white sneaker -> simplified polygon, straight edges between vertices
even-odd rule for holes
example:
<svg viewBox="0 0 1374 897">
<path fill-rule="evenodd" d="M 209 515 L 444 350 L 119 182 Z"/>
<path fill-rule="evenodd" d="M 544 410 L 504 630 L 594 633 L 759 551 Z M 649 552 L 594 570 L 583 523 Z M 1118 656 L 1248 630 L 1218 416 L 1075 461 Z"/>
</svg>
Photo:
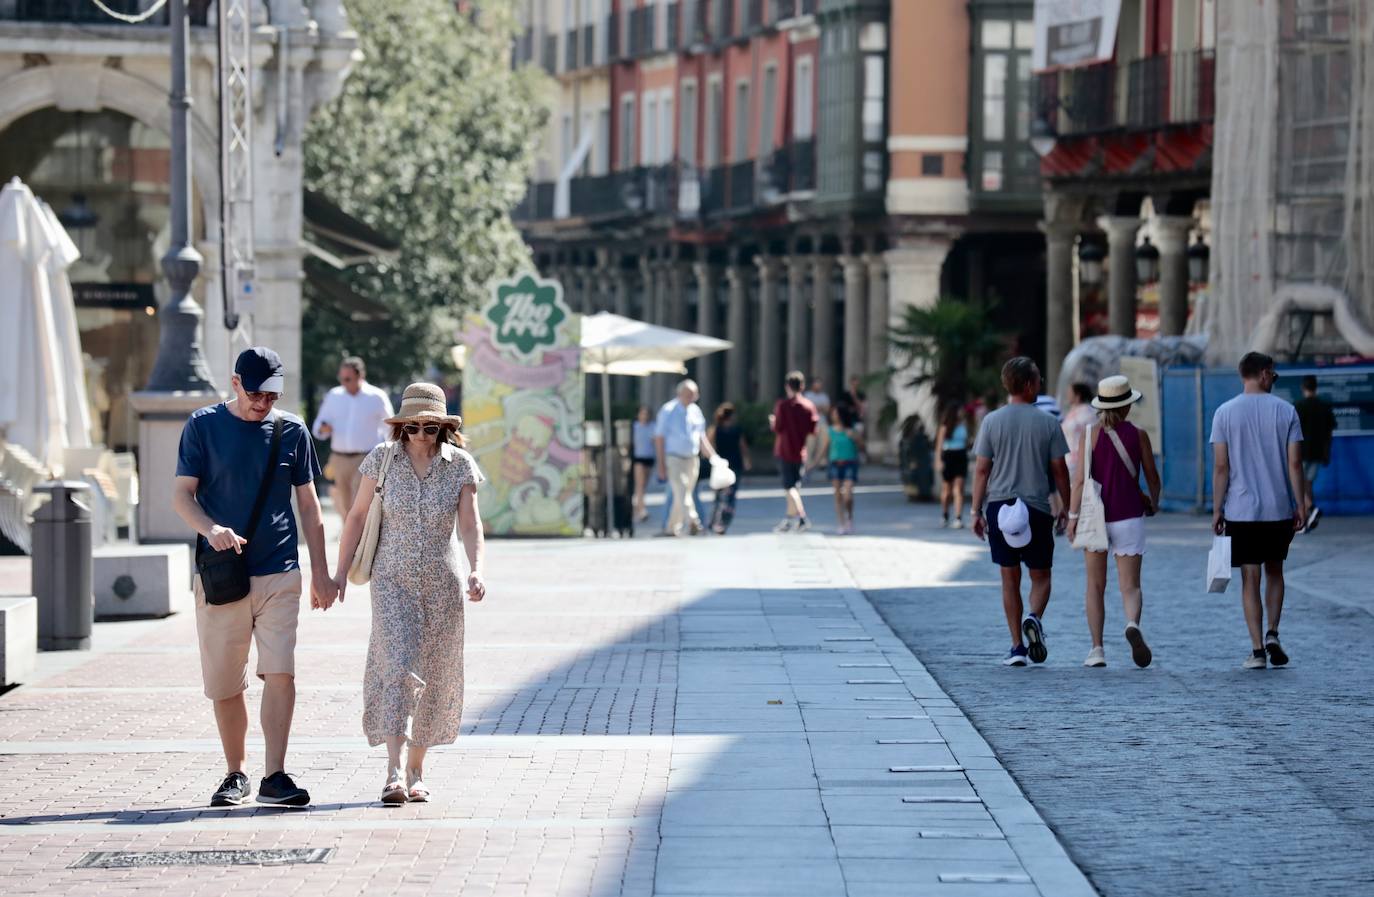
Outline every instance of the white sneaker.
<svg viewBox="0 0 1374 897">
<path fill-rule="evenodd" d="M 961 518 L 955 518 L 951 524 L 951 528 L 956 530 L 961 529 L 965 526 L 964 525 Z"/>
<path fill-rule="evenodd" d="M 1263 669 L 1267 668 L 1267 658 L 1264 656 L 1254 656 L 1253 654 L 1246 659 L 1242 665 L 1244 669 Z"/>
<path fill-rule="evenodd" d="M 1104 648 L 1101 646 L 1093 646 L 1083 664 L 1086 667 L 1105 667 L 1106 665 Z"/>
</svg>

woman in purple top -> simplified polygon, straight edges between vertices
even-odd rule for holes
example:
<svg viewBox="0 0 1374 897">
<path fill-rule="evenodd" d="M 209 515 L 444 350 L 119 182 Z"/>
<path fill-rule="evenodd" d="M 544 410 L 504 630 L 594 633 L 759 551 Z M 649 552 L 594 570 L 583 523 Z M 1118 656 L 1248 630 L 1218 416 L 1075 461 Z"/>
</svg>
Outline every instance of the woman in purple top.
<svg viewBox="0 0 1374 897">
<path fill-rule="evenodd" d="M 1075 538 L 1087 474 L 1100 486 L 1109 551 L 1084 551 L 1087 579 L 1085 606 L 1093 646 L 1083 665 L 1098 668 L 1106 665 L 1103 645 L 1104 607 L 1108 552 L 1116 557 L 1118 579 L 1127 621 L 1124 636 L 1131 647 L 1133 660 L 1140 667 L 1148 666 L 1153 656 L 1139 626 L 1142 608 L 1141 569 L 1145 547 L 1144 518 L 1156 512 L 1161 486 L 1148 433 L 1125 421 L 1132 405 L 1141 399 L 1141 393 L 1133 389 L 1126 377 L 1117 375 L 1100 381 L 1092 406 L 1098 410 L 1098 423 L 1088 429 L 1086 439 L 1091 441 L 1091 464 L 1081 463 L 1074 475 L 1069 518 L 1069 539 Z M 1140 490 L 1139 475 L 1143 471 L 1149 494 Z"/>
</svg>

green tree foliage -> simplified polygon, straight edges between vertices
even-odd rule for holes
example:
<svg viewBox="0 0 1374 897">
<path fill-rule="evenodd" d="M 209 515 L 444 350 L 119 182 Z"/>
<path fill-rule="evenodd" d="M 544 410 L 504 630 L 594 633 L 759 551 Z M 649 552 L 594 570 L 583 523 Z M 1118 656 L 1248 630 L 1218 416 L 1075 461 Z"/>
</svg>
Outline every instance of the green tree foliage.
<svg viewBox="0 0 1374 897">
<path fill-rule="evenodd" d="M 907 306 L 900 323 L 892 328 L 890 337 L 895 363 L 889 374 L 898 382 L 913 387 L 929 384 L 940 407 L 951 401 L 964 401 L 996 387 L 999 368 L 990 362 L 1005 348 L 1005 336 L 991 327 L 992 307 L 973 304 L 959 299 L 943 297 L 930 307 Z"/>
<path fill-rule="evenodd" d="M 303 326 L 305 381 L 318 387 L 332 383 L 340 356 L 354 352 L 366 358 L 372 380 L 401 385 L 432 366 L 445 367 L 463 311 L 482 302 L 492 279 L 508 276 L 527 262 L 527 251 L 508 213 L 520 201 L 535 140 L 545 121 L 543 74 L 529 67 L 513 71 L 508 63 L 515 24 L 511 0 L 485 0 L 478 15 L 459 9 L 452 0 L 346 0 L 363 59 L 355 64 L 339 98 L 316 112 L 305 139 L 305 181 L 357 217 L 403 243 L 396 261 L 362 266 L 341 273 L 359 293 L 383 301 L 392 315 L 386 324 L 357 324 L 328 310 L 323 302 L 308 309 Z"/>
</svg>

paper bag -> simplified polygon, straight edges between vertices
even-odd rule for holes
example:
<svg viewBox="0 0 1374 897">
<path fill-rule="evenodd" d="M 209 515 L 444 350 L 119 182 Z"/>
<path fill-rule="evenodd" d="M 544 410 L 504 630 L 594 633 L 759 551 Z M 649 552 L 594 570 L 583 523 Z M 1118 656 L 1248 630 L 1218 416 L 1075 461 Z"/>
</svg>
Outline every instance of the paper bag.
<svg viewBox="0 0 1374 897">
<path fill-rule="evenodd" d="M 1207 579 L 1207 593 L 1225 593 L 1232 577 L 1231 554 L 1231 536 L 1215 536 L 1208 556 Z"/>
</svg>

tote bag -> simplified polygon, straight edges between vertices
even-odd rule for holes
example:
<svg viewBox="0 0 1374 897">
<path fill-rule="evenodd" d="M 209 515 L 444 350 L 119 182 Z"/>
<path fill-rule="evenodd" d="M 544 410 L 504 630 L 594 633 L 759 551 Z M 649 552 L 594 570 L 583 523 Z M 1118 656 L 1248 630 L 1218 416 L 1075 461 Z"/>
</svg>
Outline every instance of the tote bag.
<svg viewBox="0 0 1374 897">
<path fill-rule="evenodd" d="M 1092 441 L 1093 429 L 1090 425 L 1085 432 L 1085 443 L 1082 460 L 1084 481 L 1076 532 L 1071 546 L 1076 549 L 1098 552 L 1105 552 L 1108 548 L 1108 539 L 1106 530 L 1105 511 L 1101 496 L 1101 486 L 1091 477 L 1092 465 Z"/>
<path fill-rule="evenodd" d="M 382 518 L 382 496 L 385 479 L 395 451 L 395 443 L 388 443 L 375 489 L 369 505 L 363 533 L 349 568 L 348 581 L 355 585 L 363 585 L 370 581 L 380 534 Z"/>
</svg>

